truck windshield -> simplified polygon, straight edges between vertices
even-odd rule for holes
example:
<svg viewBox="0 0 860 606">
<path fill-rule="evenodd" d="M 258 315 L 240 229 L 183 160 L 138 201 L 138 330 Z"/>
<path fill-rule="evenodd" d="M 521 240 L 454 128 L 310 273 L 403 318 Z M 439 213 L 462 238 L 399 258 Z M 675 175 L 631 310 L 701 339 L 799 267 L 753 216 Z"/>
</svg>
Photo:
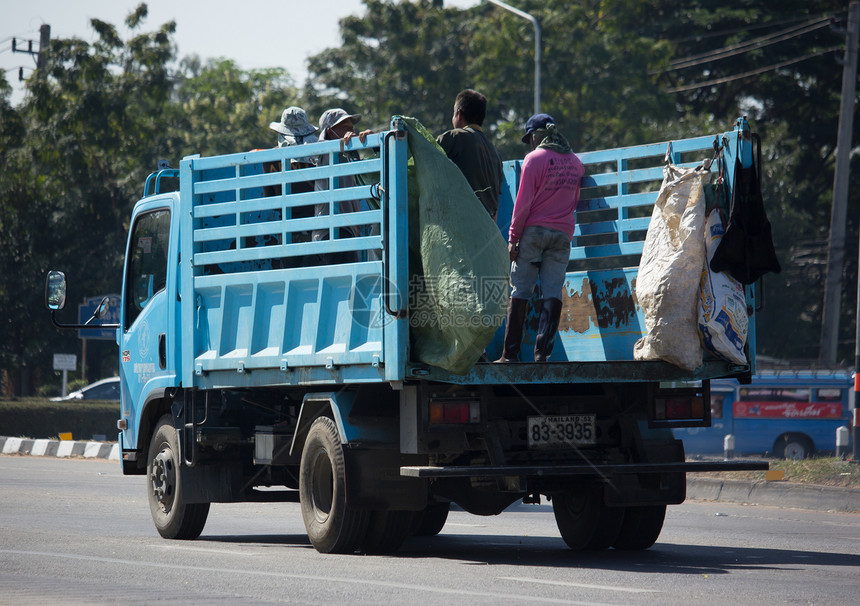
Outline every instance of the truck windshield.
<svg viewBox="0 0 860 606">
<path fill-rule="evenodd" d="M 170 214 L 169 209 L 159 209 L 140 215 L 135 222 L 130 243 L 128 270 L 126 285 L 127 292 L 125 298 L 126 303 L 125 324 L 126 329 L 132 325 L 140 313 L 149 303 L 154 295 L 166 287 L 167 255 L 169 240 Z"/>
</svg>

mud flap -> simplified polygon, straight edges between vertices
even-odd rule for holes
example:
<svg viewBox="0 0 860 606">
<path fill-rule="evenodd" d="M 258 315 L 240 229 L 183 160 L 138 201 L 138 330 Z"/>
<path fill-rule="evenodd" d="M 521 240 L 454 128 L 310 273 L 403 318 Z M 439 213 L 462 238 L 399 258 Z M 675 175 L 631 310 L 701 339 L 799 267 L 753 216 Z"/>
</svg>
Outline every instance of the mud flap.
<svg viewBox="0 0 860 606">
<path fill-rule="evenodd" d="M 653 473 L 622 475 L 613 476 L 606 482 L 604 492 L 604 502 L 611 507 L 622 506 L 669 505 L 682 503 L 686 497 L 686 475 L 682 472 Z"/>
<path fill-rule="evenodd" d="M 390 509 L 415 511 L 424 509 L 428 502 L 429 480 L 400 476 L 400 466 L 426 462 L 426 457 L 403 455 L 395 451 L 348 448 L 345 453 L 347 469 L 347 498 L 352 506 L 363 509 L 385 510 Z"/>
</svg>

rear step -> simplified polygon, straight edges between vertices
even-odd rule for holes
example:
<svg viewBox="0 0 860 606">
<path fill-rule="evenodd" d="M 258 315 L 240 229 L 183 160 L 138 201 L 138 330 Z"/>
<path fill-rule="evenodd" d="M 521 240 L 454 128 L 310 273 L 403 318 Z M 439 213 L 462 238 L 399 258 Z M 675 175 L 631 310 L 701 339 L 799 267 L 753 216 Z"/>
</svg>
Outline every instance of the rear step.
<svg viewBox="0 0 860 606">
<path fill-rule="evenodd" d="M 742 471 L 766 471 L 770 467 L 767 461 L 749 461 L 715 462 L 703 461 L 697 462 L 613 464 L 578 465 L 494 466 L 405 466 L 400 468 L 401 476 L 421 478 L 472 477 L 541 476 L 545 477 L 558 476 L 595 475 L 602 476 L 624 474 L 687 472 Z"/>
</svg>

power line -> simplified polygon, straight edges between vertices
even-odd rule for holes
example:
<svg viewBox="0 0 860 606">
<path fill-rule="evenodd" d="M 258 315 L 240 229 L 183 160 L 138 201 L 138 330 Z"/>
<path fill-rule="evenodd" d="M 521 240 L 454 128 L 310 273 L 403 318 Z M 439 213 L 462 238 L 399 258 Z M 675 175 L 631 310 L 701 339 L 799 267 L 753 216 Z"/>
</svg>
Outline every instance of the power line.
<svg viewBox="0 0 860 606">
<path fill-rule="evenodd" d="M 805 16 L 795 18 L 752 25 L 746 25 L 741 27 L 694 35 L 674 40 L 668 42 L 674 45 L 686 42 L 727 35 L 741 32 L 745 32 L 794 23 L 808 19 Z M 818 18 L 833 18 L 836 13 L 824 13 Z"/>
<path fill-rule="evenodd" d="M 695 66 L 712 61 L 729 57 L 774 44 L 809 33 L 827 26 L 830 22 L 830 18 L 824 18 L 789 28 L 731 46 L 708 52 L 671 61 L 670 68 L 655 73 L 664 73 Z"/>
<path fill-rule="evenodd" d="M 810 54 L 739 74 L 679 87 L 665 89 L 667 93 L 684 92 L 746 78 L 752 76 L 771 71 L 823 55 L 827 53 L 842 49 L 841 45 L 827 48 Z"/>
</svg>

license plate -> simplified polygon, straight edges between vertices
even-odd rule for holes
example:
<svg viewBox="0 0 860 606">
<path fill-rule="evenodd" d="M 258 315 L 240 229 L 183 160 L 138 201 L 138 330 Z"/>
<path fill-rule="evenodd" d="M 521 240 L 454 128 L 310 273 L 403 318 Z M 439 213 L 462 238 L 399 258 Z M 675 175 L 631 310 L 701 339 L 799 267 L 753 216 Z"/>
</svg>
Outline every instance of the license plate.
<svg viewBox="0 0 860 606">
<path fill-rule="evenodd" d="M 536 416 L 528 417 L 528 445 L 532 448 L 563 448 L 571 446 L 590 445 L 596 443 L 596 428 L 595 415 L 566 415 L 564 416 Z"/>
</svg>

